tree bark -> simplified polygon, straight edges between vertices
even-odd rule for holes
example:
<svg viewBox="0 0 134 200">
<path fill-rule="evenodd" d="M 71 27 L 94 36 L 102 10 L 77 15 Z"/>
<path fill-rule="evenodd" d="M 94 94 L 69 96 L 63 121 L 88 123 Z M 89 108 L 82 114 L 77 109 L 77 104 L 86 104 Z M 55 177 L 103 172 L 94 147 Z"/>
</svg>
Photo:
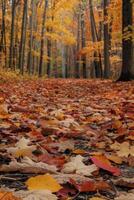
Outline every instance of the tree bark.
<svg viewBox="0 0 134 200">
<path fill-rule="evenodd" d="M 123 35 L 122 42 L 122 57 L 123 61 L 122 62 L 122 67 L 120 76 L 117 81 L 128 81 L 134 78 L 133 75 L 130 70 L 133 64 L 132 59 L 132 51 L 133 45 L 132 40 L 132 36 L 130 36 L 127 40 Z M 132 5 L 131 0 L 122 0 L 123 5 L 122 6 L 122 32 L 124 35 L 124 29 L 127 28 L 130 35 L 132 34 Z"/>
<path fill-rule="evenodd" d="M 19 68 L 22 75 L 23 75 L 24 71 L 24 67 L 25 51 L 26 35 L 27 19 L 27 14 L 28 0 L 26 0 L 24 1 L 23 14 L 22 22 L 21 35 L 20 47 L 19 52 Z"/>
<path fill-rule="evenodd" d="M 109 32 L 109 28 L 107 20 L 108 18 L 107 5 L 108 7 L 108 0 L 104 0 L 104 78 L 109 78 L 110 76 L 110 64 L 109 51 L 110 43 Z"/>
<path fill-rule="evenodd" d="M 96 27 L 94 15 L 93 9 L 92 0 L 89 0 L 89 5 L 90 15 L 90 19 L 91 31 L 92 41 L 95 42 L 99 41 L 99 40 Z M 101 78 L 103 73 L 102 72 L 102 67 L 101 56 L 100 52 L 95 51 L 94 54 L 94 63 L 96 78 Z M 97 58 L 97 56 L 99 58 L 99 62 Z"/>
<path fill-rule="evenodd" d="M 76 49 L 77 53 L 76 57 L 75 70 L 75 78 L 80 78 L 80 73 L 79 58 L 78 53 L 80 49 L 80 13 L 78 13 L 77 28 L 77 45 Z"/>
<path fill-rule="evenodd" d="M 41 40 L 40 54 L 39 69 L 39 75 L 38 73 L 39 77 L 42 77 L 43 63 L 43 58 L 44 44 L 44 39 L 45 29 L 46 17 L 46 13 L 48 5 L 48 0 L 45 0 L 44 10 L 43 15 L 42 21 L 42 25 Z"/>
<path fill-rule="evenodd" d="M 86 45 L 85 30 L 85 23 L 84 19 L 85 21 L 84 16 L 82 13 L 81 18 L 81 37 L 82 45 L 81 45 L 83 49 Z M 83 78 L 87 78 L 87 74 L 86 63 L 86 56 L 84 55 L 82 55 L 82 62 L 83 74 Z"/>
<path fill-rule="evenodd" d="M 31 74 L 33 70 L 32 69 L 32 63 L 33 65 L 32 60 L 32 56 L 33 42 L 33 24 L 34 10 L 35 12 L 34 5 L 35 7 L 34 1 L 31 1 L 31 13 L 29 21 L 30 25 L 29 29 L 30 29 L 29 44 L 28 60 L 27 66 L 28 72 L 30 74 Z"/>
<path fill-rule="evenodd" d="M 10 46 L 9 61 L 9 68 L 11 68 L 12 70 L 13 66 L 13 55 L 14 41 L 15 27 L 15 8 L 16 0 L 13 0 L 12 3 L 12 19 L 11 26 L 10 41 Z"/>
</svg>

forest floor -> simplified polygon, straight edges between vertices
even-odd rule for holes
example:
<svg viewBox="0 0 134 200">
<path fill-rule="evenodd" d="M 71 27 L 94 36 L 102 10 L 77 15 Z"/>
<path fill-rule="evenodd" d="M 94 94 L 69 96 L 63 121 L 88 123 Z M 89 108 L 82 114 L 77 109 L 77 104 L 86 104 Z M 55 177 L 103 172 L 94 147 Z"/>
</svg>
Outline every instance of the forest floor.
<svg viewBox="0 0 134 200">
<path fill-rule="evenodd" d="M 60 79 L 36 80 L 14 80 L 0 81 L 0 188 L 0 199 L 5 200 L 54 200 L 58 199 L 63 200 L 71 199 L 82 200 L 134 200 L 134 82 L 120 83 L 114 83 L 111 81 L 89 80 L 75 80 L 71 79 L 65 80 Z"/>
</svg>

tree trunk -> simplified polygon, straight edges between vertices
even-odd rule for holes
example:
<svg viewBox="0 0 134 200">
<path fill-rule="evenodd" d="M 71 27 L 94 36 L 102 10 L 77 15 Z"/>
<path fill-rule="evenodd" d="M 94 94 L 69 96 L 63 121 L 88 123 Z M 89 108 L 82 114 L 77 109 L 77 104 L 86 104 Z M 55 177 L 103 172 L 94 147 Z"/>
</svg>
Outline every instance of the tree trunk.
<svg viewBox="0 0 134 200">
<path fill-rule="evenodd" d="M 63 43 L 61 48 L 62 62 L 62 78 L 66 78 L 66 51 L 65 53 L 66 50 L 64 45 Z"/>
<path fill-rule="evenodd" d="M 79 62 L 79 58 L 78 53 L 80 49 L 80 13 L 78 13 L 77 28 L 77 45 L 76 49 L 77 53 L 76 57 L 75 70 L 75 78 L 80 78 L 80 71 L 79 67 L 80 69 Z"/>
<path fill-rule="evenodd" d="M 28 60 L 27 69 L 28 69 L 28 73 L 31 74 L 33 70 L 32 69 L 32 64 L 33 66 L 32 60 L 32 56 L 33 42 L 33 22 L 34 10 L 35 12 L 34 8 L 35 4 L 34 6 L 34 1 L 31 1 L 31 13 L 29 21 L 30 25 L 29 29 L 30 29 L 29 44 Z"/>
<path fill-rule="evenodd" d="M 110 43 L 109 32 L 109 28 L 107 20 L 108 18 L 107 5 L 108 7 L 108 0 L 104 0 L 104 78 L 109 78 L 110 76 L 110 64 L 109 51 Z"/>
<path fill-rule="evenodd" d="M 50 39 L 47 39 L 47 54 L 48 58 L 47 65 L 47 76 L 50 77 L 51 69 L 51 43 Z"/>
<path fill-rule="evenodd" d="M 89 0 L 89 5 L 90 15 L 90 19 L 91 31 L 92 41 L 95 42 L 99 41 L 99 40 L 98 36 L 95 22 L 93 9 L 92 0 Z M 94 63 L 96 78 L 101 78 L 102 76 L 102 67 L 101 56 L 100 52 L 95 51 L 94 54 Z M 99 58 L 99 62 L 98 60 Z"/>
<path fill-rule="evenodd" d="M 44 45 L 44 39 L 45 29 L 46 17 L 46 13 L 48 5 L 48 0 L 45 0 L 44 10 L 43 15 L 42 21 L 42 25 L 41 40 L 40 54 L 39 69 L 39 77 L 42 77 L 43 61 L 43 57 Z"/>
<path fill-rule="evenodd" d="M 20 47 L 19 52 L 19 68 L 22 75 L 24 72 L 24 65 L 25 51 L 26 35 L 27 19 L 27 14 L 28 0 L 26 0 L 24 1 L 23 14 L 22 22 L 21 35 Z"/>
<path fill-rule="evenodd" d="M 134 78 L 132 73 L 131 72 L 131 68 L 133 64 L 132 59 L 132 50 L 133 46 L 132 41 L 132 36 L 130 36 L 129 39 L 127 39 L 123 37 L 122 42 L 122 59 L 123 59 L 122 63 L 122 67 L 120 76 L 118 80 L 116 81 L 128 81 L 132 79 L 130 78 Z M 130 35 L 132 35 L 132 5 L 131 0 L 122 0 L 123 5 L 122 6 L 122 33 L 124 33 L 124 29 L 127 28 Z"/>
<path fill-rule="evenodd" d="M 85 21 L 84 16 L 82 13 L 81 20 L 81 35 L 82 47 L 83 49 L 86 45 L 85 42 L 86 44 L 85 33 Z M 86 63 L 86 56 L 84 55 L 82 55 L 82 60 L 83 74 L 83 78 L 87 78 L 87 74 Z"/>
<path fill-rule="evenodd" d="M 9 61 L 9 68 L 11 68 L 12 70 L 13 66 L 13 55 L 14 41 L 15 27 L 15 8 L 16 0 L 13 0 L 12 3 L 12 19 L 11 26 L 10 41 L 10 46 Z"/>
</svg>

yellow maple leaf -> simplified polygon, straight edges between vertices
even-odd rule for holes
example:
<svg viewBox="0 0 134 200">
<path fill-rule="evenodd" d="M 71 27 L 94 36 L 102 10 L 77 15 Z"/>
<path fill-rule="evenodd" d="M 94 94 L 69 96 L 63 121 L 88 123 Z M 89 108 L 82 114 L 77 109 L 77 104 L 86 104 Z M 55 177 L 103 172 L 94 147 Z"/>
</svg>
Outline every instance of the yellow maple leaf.
<svg viewBox="0 0 134 200">
<path fill-rule="evenodd" d="M 52 192 L 56 192 L 60 190 L 62 188 L 60 184 L 59 186 L 59 184 L 51 175 L 47 174 L 43 175 L 37 175 L 39 176 L 29 178 L 26 182 L 26 184 L 29 190 L 50 190 Z"/>
</svg>

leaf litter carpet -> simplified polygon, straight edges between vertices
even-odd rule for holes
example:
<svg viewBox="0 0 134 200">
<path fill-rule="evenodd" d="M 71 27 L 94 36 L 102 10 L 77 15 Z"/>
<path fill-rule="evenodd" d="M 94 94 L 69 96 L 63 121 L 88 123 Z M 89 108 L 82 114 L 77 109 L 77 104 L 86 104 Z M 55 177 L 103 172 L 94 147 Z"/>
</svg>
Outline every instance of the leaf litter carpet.
<svg viewBox="0 0 134 200">
<path fill-rule="evenodd" d="M 0 83 L 0 199 L 5 200 L 57 200 L 55 199 L 66 200 L 72 199 L 81 200 L 134 200 L 134 82 L 120 83 L 114 83 L 110 81 L 88 80 L 65 80 L 59 79 L 55 80 L 24 80 L 16 81 L 10 80 Z"/>
</svg>

